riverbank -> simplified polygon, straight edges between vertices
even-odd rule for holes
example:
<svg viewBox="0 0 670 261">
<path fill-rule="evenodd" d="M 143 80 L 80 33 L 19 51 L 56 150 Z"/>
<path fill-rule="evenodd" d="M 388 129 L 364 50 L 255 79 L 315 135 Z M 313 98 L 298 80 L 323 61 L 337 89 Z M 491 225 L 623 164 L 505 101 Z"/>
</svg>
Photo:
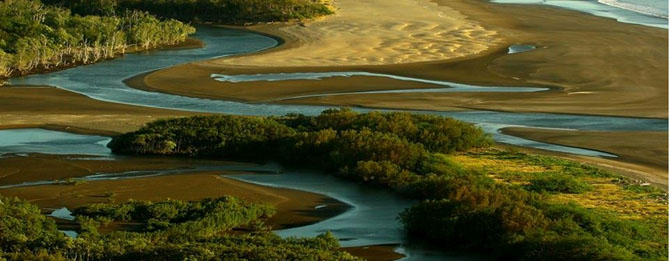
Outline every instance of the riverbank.
<svg viewBox="0 0 670 261">
<path fill-rule="evenodd" d="M 445 93 L 361 94 L 291 100 L 289 103 L 364 106 L 387 108 L 446 110 L 456 107 L 474 109 L 490 109 L 520 112 L 542 112 L 667 118 L 667 30 L 620 23 L 614 20 L 548 6 L 495 4 L 483 1 L 438 1 L 439 4 L 458 11 L 466 21 L 475 22 L 496 33 L 495 40 L 487 39 L 493 43 L 473 56 L 462 52 L 466 57 L 444 61 L 386 65 L 381 60 L 386 54 L 374 50 L 375 42 L 371 40 L 355 45 L 368 47 L 369 55 L 377 55 L 379 59 L 369 63 L 347 60 L 347 52 L 329 50 L 328 55 L 341 56 L 341 60 L 324 58 L 319 47 L 307 43 L 313 40 L 327 47 L 324 41 L 332 40 L 309 32 L 323 30 L 348 32 L 348 25 L 360 22 L 349 16 L 328 17 L 305 25 L 263 25 L 249 28 L 282 37 L 288 47 L 249 56 L 228 57 L 176 66 L 147 74 L 143 82 L 153 90 L 181 95 L 266 103 L 269 97 L 278 98 L 309 94 L 337 92 L 352 92 L 371 89 L 407 87 L 407 82 L 398 81 L 389 83 L 387 79 L 336 78 L 317 81 L 320 88 L 314 89 L 314 80 L 246 83 L 224 83 L 215 81 L 208 76 L 214 73 L 227 74 L 332 71 L 364 71 L 430 79 L 496 86 L 551 86 L 561 90 L 552 92 L 496 94 L 488 93 Z M 532 44 L 540 48 L 529 52 L 505 55 L 507 46 L 517 43 Z M 379 29 L 388 34 L 401 33 L 402 29 L 391 27 Z M 328 20 L 338 21 L 344 25 L 328 27 Z M 404 49 L 422 51 L 428 47 L 408 47 Z M 367 7 L 361 4 L 348 7 L 357 10 Z M 346 13 L 345 1 L 337 5 Z M 387 9 L 404 7 L 390 3 Z M 447 38 L 437 36 L 434 45 Z M 330 60 L 341 61 L 337 65 Z M 422 34 L 419 27 L 415 33 Z M 300 30 L 301 34 L 291 32 Z"/>
</svg>

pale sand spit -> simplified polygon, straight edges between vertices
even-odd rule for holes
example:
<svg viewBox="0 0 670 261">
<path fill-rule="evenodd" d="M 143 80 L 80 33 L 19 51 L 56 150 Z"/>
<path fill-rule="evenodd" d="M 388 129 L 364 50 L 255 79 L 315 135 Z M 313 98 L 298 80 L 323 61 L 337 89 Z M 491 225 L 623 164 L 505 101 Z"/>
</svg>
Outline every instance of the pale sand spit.
<svg viewBox="0 0 670 261">
<path fill-rule="evenodd" d="M 443 60 L 476 54 L 501 41 L 495 31 L 485 29 L 477 22 L 470 20 L 454 9 L 444 6 L 440 6 L 428 0 L 339 0 L 334 3 L 337 8 L 335 15 L 327 17 L 301 25 L 300 24 L 282 27 L 278 29 L 283 36 L 298 42 L 298 48 L 288 48 L 261 55 L 218 59 L 202 63 L 216 65 L 257 66 L 277 66 L 281 67 L 298 66 L 374 65 L 407 63 Z"/>
</svg>

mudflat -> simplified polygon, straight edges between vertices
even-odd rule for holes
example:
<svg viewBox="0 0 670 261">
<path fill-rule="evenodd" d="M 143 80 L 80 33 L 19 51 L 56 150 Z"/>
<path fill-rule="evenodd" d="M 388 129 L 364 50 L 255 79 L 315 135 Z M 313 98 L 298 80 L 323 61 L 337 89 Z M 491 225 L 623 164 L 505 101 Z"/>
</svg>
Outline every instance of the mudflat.
<svg viewBox="0 0 670 261">
<path fill-rule="evenodd" d="M 372 246 L 352 247 L 342 248 L 342 250 L 346 251 L 354 255 L 365 259 L 369 261 L 381 261 L 398 260 L 406 257 L 405 255 L 398 253 L 394 251 L 397 245 L 370 245 Z"/>
<path fill-rule="evenodd" d="M 202 114 L 198 113 L 153 108 L 98 101 L 79 94 L 48 86 L 14 86 L 0 88 L 0 128 L 16 128 L 41 127 L 89 134 L 93 133 L 97 134 L 110 135 L 117 133 L 123 133 L 136 130 L 146 123 L 162 118 L 179 117 Z"/>
<path fill-rule="evenodd" d="M 179 169 L 193 169 L 198 166 L 206 165 L 211 166 L 224 166 L 233 164 L 227 161 L 164 157 L 120 157 L 113 159 L 109 159 L 89 156 L 67 155 L 29 154 L 24 156 L 16 155 L 4 155 L 0 160 L 0 186 L 40 181 L 55 180 L 63 180 L 71 178 L 76 178 L 103 173 L 118 173 L 130 171 L 141 171 Z M 242 167 L 247 166 L 252 167 L 254 164 L 235 162 L 234 165 Z"/>
</svg>

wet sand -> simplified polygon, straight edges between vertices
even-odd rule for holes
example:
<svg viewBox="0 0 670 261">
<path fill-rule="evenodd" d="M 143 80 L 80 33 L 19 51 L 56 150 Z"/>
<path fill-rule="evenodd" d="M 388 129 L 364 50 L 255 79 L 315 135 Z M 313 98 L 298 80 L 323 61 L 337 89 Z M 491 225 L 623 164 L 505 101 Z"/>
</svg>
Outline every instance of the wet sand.
<svg viewBox="0 0 670 261">
<path fill-rule="evenodd" d="M 586 160 L 601 167 L 625 174 L 630 177 L 648 181 L 666 188 L 668 184 L 668 132 L 620 131 L 616 132 L 594 131 L 573 131 L 521 128 L 503 128 L 503 133 L 524 138 L 548 143 L 585 148 L 602 151 L 617 155 L 619 157 L 613 159 L 586 157 L 574 155 L 568 156 L 580 160 Z"/>
<path fill-rule="evenodd" d="M 405 255 L 395 252 L 394 250 L 398 245 L 374 245 L 372 246 L 354 247 L 342 248 L 342 250 L 346 251 L 355 256 L 360 257 L 366 260 L 371 261 L 384 261 L 397 260 L 405 257 Z"/>
<path fill-rule="evenodd" d="M 30 154 L 25 156 L 11 155 L 6 155 L 0 159 L 0 186 L 4 185 L 19 184 L 25 182 L 29 182 L 64 179 L 82 177 L 99 173 L 117 173 L 129 171 L 161 170 L 178 169 L 188 169 L 203 165 L 214 166 L 222 166 L 231 165 L 231 162 L 212 160 L 205 160 L 182 158 L 160 157 L 120 157 L 116 159 L 101 159 L 96 157 L 71 155 L 60 155 Z M 243 166 L 248 165 L 245 163 L 234 162 L 235 166 Z M 252 168 L 253 164 L 247 164 Z"/>
<path fill-rule="evenodd" d="M 495 4 L 484 1 L 437 1 L 441 4 L 466 15 L 468 21 L 474 21 L 497 33 L 496 40 L 486 50 L 467 57 L 448 60 L 405 64 L 373 65 L 348 64 L 346 59 L 332 65 L 318 52 L 311 53 L 303 44 L 317 34 L 299 35 L 285 33 L 286 27 L 265 25 L 250 28 L 279 35 L 290 46 L 254 55 L 223 58 L 172 67 L 148 74 L 143 80 L 147 89 L 181 95 L 258 102 L 268 101 L 268 97 L 279 98 L 324 92 L 360 91 L 383 86 L 387 89 L 421 87 L 398 81 L 389 83 L 387 79 L 337 78 L 315 81 L 294 81 L 247 83 L 224 83 L 215 81 L 208 76 L 213 73 L 230 74 L 331 71 L 348 71 L 355 70 L 475 84 L 513 86 L 551 86 L 561 90 L 538 93 L 438 93 L 349 95 L 291 100 L 290 103 L 343 105 L 389 108 L 447 110 L 455 108 L 486 109 L 525 112 L 543 112 L 650 117 L 667 117 L 668 91 L 667 30 L 616 22 L 615 20 L 548 6 Z M 537 50 L 505 56 L 507 46 L 519 43 L 537 45 Z M 306 28 L 318 27 L 312 30 L 320 30 L 320 22 L 308 23 Z M 287 55 L 295 55 L 306 62 L 295 62 Z M 394 34 L 398 29 L 391 27 L 382 29 Z M 424 51 L 425 47 L 406 47 Z M 370 51 L 382 59 L 384 54 Z M 375 46 L 374 42 L 360 44 Z M 331 55 L 338 55 L 337 51 L 330 51 Z M 300 50 L 299 56 L 292 50 Z"/>
<path fill-rule="evenodd" d="M 136 130 L 146 123 L 162 118 L 179 117 L 203 114 L 199 113 L 160 109 L 120 104 L 105 102 L 92 99 L 82 95 L 52 87 L 44 86 L 14 86 L 0 88 L 0 129 L 38 127 L 87 134 L 112 135 Z"/>
<path fill-rule="evenodd" d="M 4 189 L 0 190 L 0 195 L 23 198 L 43 208 L 56 208 L 67 207 L 71 209 L 88 204 L 97 203 L 123 202 L 131 199 L 156 201 L 168 199 L 193 200 L 230 195 L 252 202 L 263 203 L 269 203 L 277 208 L 277 214 L 267 222 L 277 229 L 310 224 L 338 214 L 347 209 L 346 205 L 331 198 L 318 194 L 294 190 L 267 187 L 250 184 L 219 176 L 223 172 L 203 172 L 197 173 L 130 179 L 102 181 L 91 181 L 78 185 L 47 185 Z M 327 206 L 316 209 L 320 205 Z"/>
</svg>

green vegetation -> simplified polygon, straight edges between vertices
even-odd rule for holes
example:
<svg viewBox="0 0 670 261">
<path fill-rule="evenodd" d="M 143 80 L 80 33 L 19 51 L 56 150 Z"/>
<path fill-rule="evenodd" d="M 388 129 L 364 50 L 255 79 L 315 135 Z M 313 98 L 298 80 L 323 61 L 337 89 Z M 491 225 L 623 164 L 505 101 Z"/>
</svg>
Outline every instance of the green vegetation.
<svg viewBox="0 0 670 261">
<path fill-rule="evenodd" d="M 90 63 L 111 58 L 118 54 L 124 53 L 128 48 L 137 48 L 146 49 L 156 47 L 160 45 L 171 45 L 184 41 L 188 35 L 195 32 L 195 28 L 175 20 L 160 20 L 146 12 L 138 11 L 125 11 L 111 16 L 86 16 L 72 15 L 69 10 L 50 6 L 46 6 L 37 0 L 7 0 L 0 2 L 0 78 L 18 74 L 25 74 L 35 70 L 46 70 L 56 67 Z"/>
<path fill-rule="evenodd" d="M 274 209 L 270 206 L 259 204 L 249 204 L 231 197 L 225 197 L 216 199 L 207 199 L 195 202 L 187 202 L 175 200 L 169 200 L 161 202 L 131 201 L 121 204 L 95 204 L 75 209 L 72 214 L 78 217 L 88 217 L 96 220 L 104 218 L 116 221 L 131 221 L 144 223 L 142 231 L 156 231 L 163 230 L 168 233 L 182 237 L 204 237 L 209 235 L 198 235 L 198 233 L 210 233 L 214 234 L 220 231 L 226 231 L 241 225 L 247 225 L 254 221 L 267 218 L 274 215 Z"/>
<path fill-rule="evenodd" d="M 100 15 L 111 16 L 129 10 L 140 10 L 164 17 L 174 18 L 182 21 L 207 22 L 235 24 L 246 23 L 271 22 L 281 22 L 313 18 L 325 15 L 332 14 L 329 0 L 210 0 L 206 1 L 194 0 L 165 0 L 161 1 L 149 0 L 44 0 L 45 3 L 63 6 L 71 9 L 74 13 L 86 15 Z"/>
<path fill-rule="evenodd" d="M 31 249 L 48 249 L 57 248 L 63 245 L 67 242 L 66 236 L 58 231 L 55 222 L 40 213 L 40 209 L 36 206 L 19 199 L 0 197 L 0 254 L 12 252 L 22 252 Z"/>
<path fill-rule="evenodd" d="M 136 132 L 125 134 L 115 138 L 108 146 L 116 153 L 135 154 L 182 155 L 206 157 L 227 157 L 280 160 L 287 163 L 309 164 L 355 178 L 361 173 L 371 174 L 376 169 L 396 169 L 400 173 L 427 174 L 443 162 L 433 159 L 427 147 L 441 152 L 464 151 L 471 148 L 490 144 L 490 137 L 474 126 L 444 117 L 403 113 L 378 113 L 358 114 L 348 109 L 328 110 L 317 116 L 289 115 L 284 117 L 270 118 L 228 116 L 203 116 L 159 121 L 151 123 Z"/>
<path fill-rule="evenodd" d="M 538 192 L 550 192 L 573 193 L 580 193 L 591 189 L 591 186 L 587 183 L 571 176 L 565 175 L 542 175 L 541 177 L 530 180 L 530 184 L 527 185 L 527 189 Z"/>
<path fill-rule="evenodd" d="M 262 221 L 274 213 L 274 209 L 266 205 L 250 204 L 231 197 L 188 202 L 170 200 L 156 203 L 133 201 L 121 204 L 97 204 L 77 209 L 74 213 L 81 228 L 78 238 L 69 238 L 57 229 L 54 221 L 42 215 L 37 207 L 22 200 L 0 197 L 0 259 L 5 258 L 12 260 L 46 260 L 358 260 L 347 253 L 338 250 L 339 246 L 337 240 L 329 233 L 312 238 L 300 239 L 282 239 L 270 232 L 262 225 Z M 120 221 L 140 222 L 142 225 L 138 232 L 122 231 L 115 231 L 108 233 L 99 233 L 97 227 Z"/>
<path fill-rule="evenodd" d="M 508 242 L 504 247 L 493 246 L 494 249 L 507 249 L 499 255 L 517 257 L 519 253 L 514 252 L 533 250 L 523 255 L 522 259 L 538 259 L 547 256 L 557 259 L 572 259 L 641 260 L 665 260 L 667 256 L 668 222 L 667 193 L 653 186 L 641 186 L 636 182 L 593 167 L 558 158 L 532 155 L 495 149 L 485 149 L 452 156 L 449 158 L 464 169 L 485 174 L 495 181 L 495 187 L 505 187 L 505 195 L 510 195 L 510 191 L 528 195 L 520 197 L 516 195 L 510 200 L 505 201 L 514 203 L 512 209 L 498 208 L 495 218 L 502 218 L 507 226 L 520 227 L 525 231 L 510 235 L 516 237 L 502 240 Z M 406 212 L 404 218 L 409 222 L 423 222 L 414 224 L 418 230 L 428 222 L 425 218 L 413 217 L 425 214 L 428 209 L 426 205 L 423 208 Z M 485 213 L 491 209 L 482 209 L 477 214 Z M 450 224 L 459 229 L 463 224 Z M 644 189 L 629 189 L 643 187 Z"/>
<path fill-rule="evenodd" d="M 196 117 L 154 122 L 135 132 L 116 137 L 109 145 L 115 153 L 177 155 L 204 157 L 239 158 L 257 160 L 274 159 L 287 163 L 306 164 L 333 172 L 349 178 L 394 189 L 404 195 L 425 201 L 403 212 L 400 217 L 410 235 L 428 239 L 450 249 L 485 250 L 496 257 L 531 260 L 543 259 L 592 260 L 657 260 L 667 258 L 667 195 L 653 189 L 647 191 L 631 186 L 631 182 L 596 168 L 550 157 L 533 156 L 521 153 L 485 149 L 491 142 L 489 137 L 476 127 L 449 118 L 403 113 L 373 113 L 359 114 L 347 109 L 326 111 L 318 116 L 289 115 L 275 118 L 261 118 L 226 116 Z M 614 194 L 615 199 L 599 204 L 592 201 Z M 625 208 L 642 213 L 638 216 L 622 212 Z"/>
</svg>

